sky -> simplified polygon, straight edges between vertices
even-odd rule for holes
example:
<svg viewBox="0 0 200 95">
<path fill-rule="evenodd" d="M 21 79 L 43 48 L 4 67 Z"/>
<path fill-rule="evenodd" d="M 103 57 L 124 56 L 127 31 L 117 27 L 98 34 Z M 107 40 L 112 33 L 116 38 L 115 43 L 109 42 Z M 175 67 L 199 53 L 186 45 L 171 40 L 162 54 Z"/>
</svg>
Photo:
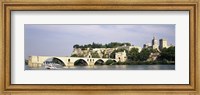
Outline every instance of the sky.
<svg viewBox="0 0 200 95">
<path fill-rule="evenodd" d="M 25 33 L 25 57 L 27 60 L 28 56 L 36 55 L 41 56 L 70 56 L 73 50 L 73 45 L 77 44 L 81 45 L 88 44 L 92 44 L 93 42 L 97 43 L 106 44 L 112 42 L 128 42 L 132 44 L 133 45 L 143 47 L 143 44 L 150 43 L 153 38 L 153 36 L 155 36 L 157 40 L 163 38 L 167 39 L 168 43 L 168 45 L 173 44 L 171 45 L 175 45 L 175 25 L 173 24 L 124 24 L 120 25 L 112 24 L 96 24 L 98 25 L 90 24 L 84 24 L 80 25 L 76 24 L 72 25 L 64 24 L 26 24 L 24 25 Z"/>
</svg>

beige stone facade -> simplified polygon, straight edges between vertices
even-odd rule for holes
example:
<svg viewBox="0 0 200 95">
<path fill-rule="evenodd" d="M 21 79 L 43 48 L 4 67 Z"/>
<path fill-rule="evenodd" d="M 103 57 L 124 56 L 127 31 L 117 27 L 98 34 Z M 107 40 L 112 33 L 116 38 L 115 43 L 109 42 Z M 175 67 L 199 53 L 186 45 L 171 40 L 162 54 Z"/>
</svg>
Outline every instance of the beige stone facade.
<svg viewBox="0 0 200 95">
<path fill-rule="evenodd" d="M 160 39 L 159 41 L 160 47 L 159 45 L 160 50 L 164 48 L 168 48 L 167 41 L 166 39 Z"/>
<path fill-rule="evenodd" d="M 154 49 L 158 50 L 159 48 L 158 42 L 155 37 L 155 35 L 152 40 L 152 49 Z"/>
<path fill-rule="evenodd" d="M 127 56 L 125 51 L 121 52 L 119 52 L 115 53 L 115 59 L 120 62 L 125 62 L 127 60 Z"/>
<path fill-rule="evenodd" d="M 144 43 L 143 48 L 150 48 L 155 49 L 159 51 L 164 48 L 168 48 L 169 47 L 166 39 L 160 39 L 159 41 L 159 45 L 157 40 L 156 37 L 153 37 L 151 45 L 148 43 L 149 44 L 145 44 Z"/>
</svg>

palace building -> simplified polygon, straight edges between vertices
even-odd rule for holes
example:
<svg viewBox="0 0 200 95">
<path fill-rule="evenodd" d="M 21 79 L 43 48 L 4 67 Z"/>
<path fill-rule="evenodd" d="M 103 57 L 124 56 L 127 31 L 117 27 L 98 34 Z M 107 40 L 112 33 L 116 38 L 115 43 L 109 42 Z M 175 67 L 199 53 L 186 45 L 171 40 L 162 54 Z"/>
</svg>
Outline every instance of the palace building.
<svg viewBox="0 0 200 95">
<path fill-rule="evenodd" d="M 168 48 L 169 47 L 166 39 L 160 39 L 159 41 L 159 45 L 158 42 L 155 36 L 154 36 L 152 40 L 151 46 L 148 42 L 148 44 L 144 44 L 143 47 L 144 48 L 151 48 L 159 51 L 164 48 Z"/>
</svg>

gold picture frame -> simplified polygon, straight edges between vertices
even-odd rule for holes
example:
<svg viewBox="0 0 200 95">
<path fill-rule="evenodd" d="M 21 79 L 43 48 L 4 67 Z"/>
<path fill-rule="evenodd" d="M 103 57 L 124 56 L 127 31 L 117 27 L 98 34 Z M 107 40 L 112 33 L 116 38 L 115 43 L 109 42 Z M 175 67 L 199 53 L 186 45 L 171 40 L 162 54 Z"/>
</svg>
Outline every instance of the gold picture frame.
<svg viewBox="0 0 200 95">
<path fill-rule="evenodd" d="M 1 22 L 2 31 L 0 37 L 1 48 L 0 61 L 1 59 L 0 65 L 1 83 L 1 93 L 4 94 L 19 92 L 41 92 L 45 91 L 46 93 L 57 92 L 68 92 L 71 94 L 75 93 L 76 95 L 79 94 L 90 93 L 90 91 L 93 93 L 106 94 L 105 92 L 112 94 L 117 94 L 124 95 L 131 94 L 129 95 L 136 94 L 142 94 L 138 92 L 157 92 L 157 94 L 163 94 L 162 92 L 168 93 L 174 92 L 174 94 L 178 94 L 183 93 L 188 95 L 191 94 L 199 94 L 199 80 L 200 82 L 199 75 L 199 63 L 198 65 L 199 60 L 198 56 L 199 52 L 198 50 L 199 44 L 198 38 L 200 33 L 198 33 L 199 29 L 198 25 L 199 23 L 199 8 L 198 6 L 200 2 L 198 0 L 190 1 L 190 0 L 183 2 L 176 1 L 172 2 L 166 2 L 162 1 L 152 0 L 152 2 L 142 2 L 138 0 L 134 1 L 129 0 L 125 1 L 121 0 L 112 0 L 108 1 L 100 0 L 96 0 L 92 1 L 88 0 L 62 1 L 55 2 L 50 0 L 46 0 L 45 2 L 34 2 L 34 0 L 28 0 L 27 2 L 22 0 L 17 0 L 9 1 L 5 0 L 4 2 L 1 2 L 2 8 L 2 19 L 1 17 L 2 23 Z M 68 10 L 72 11 L 81 10 L 85 11 L 90 10 L 97 11 L 101 10 L 105 11 L 107 10 L 122 11 L 140 10 L 138 11 L 189 11 L 190 39 L 190 69 L 189 84 L 170 84 L 166 85 L 162 84 L 158 85 L 148 84 L 141 85 L 137 84 L 133 85 L 92 85 L 51 85 L 45 85 L 41 84 L 35 85 L 21 85 L 11 84 L 11 43 L 11 11 L 15 11 L 13 10 L 24 11 L 42 10 L 51 11 Z M 42 94 L 34 93 L 36 94 L 40 95 Z"/>
</svg>

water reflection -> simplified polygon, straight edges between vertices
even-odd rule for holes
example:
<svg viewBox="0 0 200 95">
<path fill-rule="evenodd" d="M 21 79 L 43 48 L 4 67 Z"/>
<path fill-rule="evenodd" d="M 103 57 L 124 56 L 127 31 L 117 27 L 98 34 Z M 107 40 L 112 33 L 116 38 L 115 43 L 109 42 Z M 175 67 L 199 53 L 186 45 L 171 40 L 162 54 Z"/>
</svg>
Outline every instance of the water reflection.
<svg viewBox="0 0 200 95">
<path fill-rule="evenodd" d="M 175 70 L 175 65 L 97 65 L 93 66 L 70 66 L 72 67 L 64 66 L 65 67 L 61 66 L 57 66 L 55 70 Z M 46 67 L 44 67 L 44 66 L 36 68 L 29 68 L 26 64 L 25 69 L 26 70 L 49 70 L 44 68 Z"/>
</svg>

